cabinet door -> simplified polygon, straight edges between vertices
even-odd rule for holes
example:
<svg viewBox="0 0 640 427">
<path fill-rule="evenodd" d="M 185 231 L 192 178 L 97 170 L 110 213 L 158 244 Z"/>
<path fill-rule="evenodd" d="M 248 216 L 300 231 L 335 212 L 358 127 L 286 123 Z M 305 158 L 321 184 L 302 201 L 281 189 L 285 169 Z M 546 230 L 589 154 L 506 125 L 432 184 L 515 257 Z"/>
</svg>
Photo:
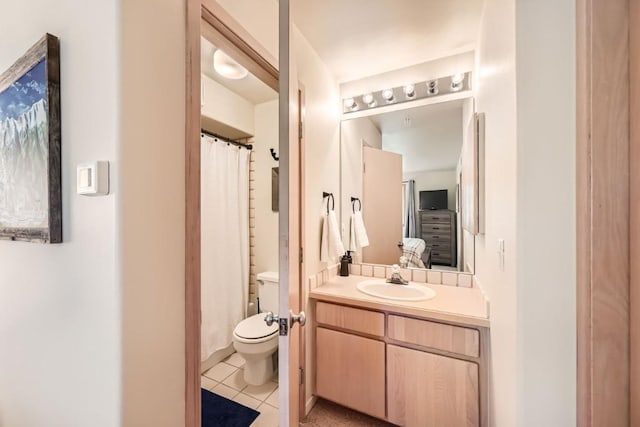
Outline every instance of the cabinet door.
<svg viewBox="0 0 640 427">
<path fill-rule="evenodd" d="M 387 350 L 388 382 L 387 386 L 388 410 L 388 421 L 403 426 L 434 427 L 438 426 L 457 427 L 476 427 L 480 424 L 479 408 L 478 366 L 474 363 L 410 349 L 388 345 Z"/>
<path fill-rule="evenodd" d="M 381 419 L 385 417 L 385 346 L 383 342 L 322 328 L 316 328 L 316 395 Z"/>
</svg>

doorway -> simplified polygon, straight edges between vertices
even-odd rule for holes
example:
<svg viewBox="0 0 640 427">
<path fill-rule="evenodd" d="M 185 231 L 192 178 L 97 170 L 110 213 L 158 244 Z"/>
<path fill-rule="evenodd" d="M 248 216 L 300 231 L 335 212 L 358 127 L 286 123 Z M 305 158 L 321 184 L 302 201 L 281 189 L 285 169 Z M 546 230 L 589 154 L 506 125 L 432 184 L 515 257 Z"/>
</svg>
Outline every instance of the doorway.
<svg viewBox="0 0 640 427">
<path fill-rule="evenodd" d="M 249 317 L 251 309 L 257 311 L 259 304 L 257 297 L 258 284 L 266 281 L 258 278 L 258 258 L 264 257 L 256 247 L 258 228 L 272 236 L 274 248 L 270 248 L 271 270 L 278 271 L 278 210 L 277 191 L 268 197 L 277 197 L 268 203 L 268 217 L 255 218 L 261 202 L 250 198 L 265 192 L 271 193 L 272 185 L 255 178 L 264 169 L 278 181 L 277 161 L 279 150 L 277 137 L 279 76 L 275 60 L 215 1 L 187 2 L 187 62 L 186 203 L 186 387 L 185 391 L 186 411 L 185 424 L 190 427 L 200 427 L 202 410 L 201 388 L 231 399 L 251 408 L 265 405 L 259 416 L 273 418 L 276 426 L 278 422 L 278 392 L 271 390 L 255 390 L 259 395 L 252 395 L 249 389 L 252 385 L 243 386 L 249 370 L 237 354 L 223 363 L 216 359 L 229 356 L 223 352 L 229 349 L 232 353 L 236 345 L 212 353 L 211 349 L 221 347 L 217 343 L 203 348 L 201 337 L 205 327 L 212 327 L 202 305 L 203 287 L 202 267 L 211 263 L 202 263 L 203 234 L 207 228 L 207 218 L 202 217 L 208 205 L 203 202 L 207 185 L 202 185 L 201 177 L 204 171 L 202 146 L 241 146 L 240 151 L 246 151 L 248 145 L 254 145 L 246 173 L 250 185 L 248 217 L 251 250 L 246 250 L 251 261 L 246 263 L 250 291 L 243 315 Z M 247 105 L 254 114 L 256 129 L 249 132 L 244 124 L 224 115 L 232 108 L 215 108 L 210 105 L 211 96 L 220 104 L 229 96 L 235 107 Z M 227 81 L 205 71 L 218 50 L 226 55 L 224 66 L 230 64 L 246 71 L 241 79 Z M 268 123 L 276 135 L 258 135 L 258 112 L 268 114 L 271 118 L 262 120 L 262 128 Z M 209 356 L 209 366 L 201 365 L 203 352 Z M 220 370 L 227 365 L 235 371 L 228 375 Z M 278 387 L 272 381 L 265 384 L 271 388 Z M 276 344 L 278 324 L 269 328 L 275 330 Z M 203 371 L 209 373 L 200 378 Z"/>
</svg>

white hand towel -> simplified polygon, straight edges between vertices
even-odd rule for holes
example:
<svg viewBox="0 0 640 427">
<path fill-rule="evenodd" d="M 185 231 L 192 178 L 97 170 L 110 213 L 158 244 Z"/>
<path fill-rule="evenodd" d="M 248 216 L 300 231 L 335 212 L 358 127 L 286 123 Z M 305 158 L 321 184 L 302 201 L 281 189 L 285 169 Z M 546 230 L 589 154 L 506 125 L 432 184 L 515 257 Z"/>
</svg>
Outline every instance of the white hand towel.
<svg viewBox="0 0 640 427">
<path fill-rule="evenodd" d="M 332 260 L 342 256 L 346 253 L 341 237 L 340 230 L 335 212 L 336 211 L 330 210 L 328 217 L 329 248 L 329 256 Z"/>
<path fill-rule="evenodd" d="M 329 236 L 327 215 L 323 215 L 322 227 L 321 234 L 321 243 L 320 262 L 329 262 Z"/>
<path fill-rule="evenodd" d="M 369 245 L 369 241 L 366 230 L 363 220 L 361 212 L 362 211 L 358 211 L 353 214 L 353 219 L 355 223 L 355 231 L 357 243 L 358 247 L 363 248 Z"/>
<path fill-rule="evenodd" d="M 348 250 L 352 252 L 356 253 L 358 252 L 358 248 L 356 235 L 355 230 L 355 221 L 352 214 L 350 220 L 349 235 L 348 246 Z"/>
</svg>

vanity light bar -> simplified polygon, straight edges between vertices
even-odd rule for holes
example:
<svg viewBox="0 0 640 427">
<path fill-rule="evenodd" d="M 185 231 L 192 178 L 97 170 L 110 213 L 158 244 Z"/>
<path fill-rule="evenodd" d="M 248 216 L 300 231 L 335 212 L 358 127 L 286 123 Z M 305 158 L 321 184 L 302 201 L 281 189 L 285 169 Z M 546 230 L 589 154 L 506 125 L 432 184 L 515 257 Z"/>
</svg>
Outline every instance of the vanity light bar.
<svg viewBox="0 0 640 427">
<path fill-rule="evenodd" d="M 349 113 L 365 109 L 370 109 L 397 103 L 407 102 L 435 96 L 448 94 L 471 88 L 471 72 L 459 73 L 449 76 L 417 83 L 412 83 L 392 88 L 386 88 L 379 91 L 366 93 L 362 95 L 343 99 L 343 113 Z"/>
</svg>

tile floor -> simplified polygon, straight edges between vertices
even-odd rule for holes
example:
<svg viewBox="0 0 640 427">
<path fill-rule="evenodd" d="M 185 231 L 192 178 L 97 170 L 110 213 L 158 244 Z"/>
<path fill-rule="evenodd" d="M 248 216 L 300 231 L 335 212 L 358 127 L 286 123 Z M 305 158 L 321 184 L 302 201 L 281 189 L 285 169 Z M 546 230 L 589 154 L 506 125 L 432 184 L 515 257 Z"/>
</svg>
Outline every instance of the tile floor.
<svg viewBox="0 0 640 427">
<path fill-rule="evenodd" d="M 234 353 L 226 359 L 205 372 L 201 377 L 201 387 L 219 395 L 261 412 L 258 418 L 252 423 L 250 427 L 278 427 L 278 385 L 276 376 L 269 382 L 261 386 L 248 385 L 243 378 L 244 361 L 238 353 Z"/>
</svg>

